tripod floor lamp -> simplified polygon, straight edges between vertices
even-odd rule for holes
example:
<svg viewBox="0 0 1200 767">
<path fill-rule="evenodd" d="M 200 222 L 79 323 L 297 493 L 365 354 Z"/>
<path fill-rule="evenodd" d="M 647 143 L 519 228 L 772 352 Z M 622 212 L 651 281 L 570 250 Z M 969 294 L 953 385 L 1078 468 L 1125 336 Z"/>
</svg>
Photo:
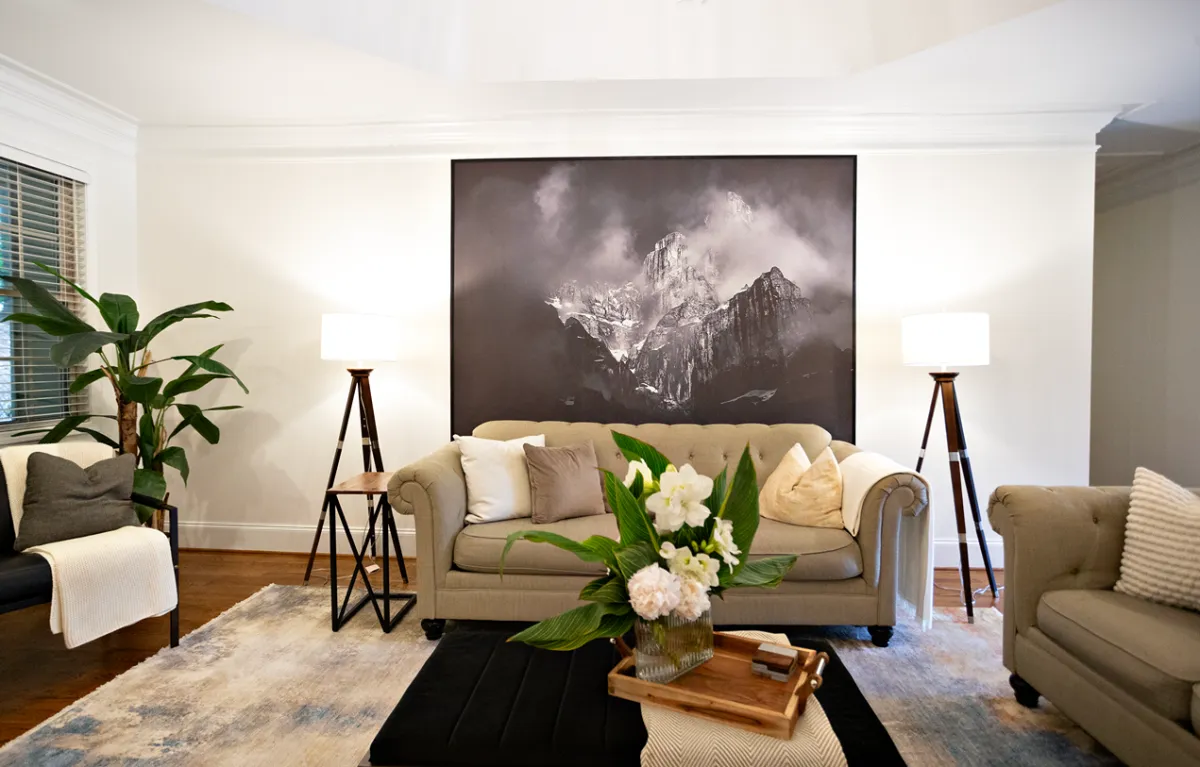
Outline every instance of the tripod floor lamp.
<svg viewBox="0 0 1200 767">
<path fill-rule="evenodd" d="M 321 341 L 321 359 L 348 363 L 350 385 L 326 488 L 334 486 L 352 411 L 356 402 L 358 408 L 363 468 L 363 472 L 384 472 L 370 384 L 371 363 L 397 360 L 396 342 L 399 332 L 398 321 L 393 317 L 359 314 L 324 314 L 322 318 Z M 326 518 L 331 506 L 330 496 L 326 495 L 320 514 L 304 578 L 305 585 L 309 581 Z M 375 552 L 375 523 L 378 513 L 374 497 L 367 494 L 368 525 L 363 542 L 364 549 L 369 543 L 372 556 Z M 397 555 L 403 569 L 403 560 L 397 544 Z"/>
<path fill-rule="evenodd" d="M 940 313 L 911 316 L 902 320 L 902 353 L 904 364 L 913 366 L 936 367 L 940 370 L 929 374 L 934 380 L 934 389 L 916 468 L 919 473 L 923 465 L 933 419 L 940 398 L 945 422 L 951 481 L 955 509 L 963 590 L 968 621 L 973 623 L 974 615 L 967 532 L 963 500 L 963 484 L 966 489 L 975 530 L 993 598 L 998 592 L 987 542 L 983 532 L 979 505 L 955 385 L 958 372 L 948 372 L 949 368 L 986 365 L 990 362 L 989 337 L 989 315 L 985 313 Z"/>
</svg>

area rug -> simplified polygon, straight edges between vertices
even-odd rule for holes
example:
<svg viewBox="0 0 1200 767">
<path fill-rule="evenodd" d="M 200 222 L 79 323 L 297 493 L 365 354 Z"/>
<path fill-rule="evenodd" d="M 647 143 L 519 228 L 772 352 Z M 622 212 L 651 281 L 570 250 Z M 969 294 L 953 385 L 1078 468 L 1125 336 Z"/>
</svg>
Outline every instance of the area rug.
<svg viewBox="0 0 1200 767">
<path fill-rule="evenodd" d="M 909 617 L 899 625 L 888 649 L 877 648 L 865 639 L 866 630 L 846 627 L 804 630 L 784 629 L 795 644 L 803 645 L 805 639 L 821 639 L 832 644 L 909 765 L 916 767 L 939 767 L 943 765 L 1021 765 L 1025 767 L 1118 765 L 1122 764 L 1043 698 L 1038 709 L 1028 709 L 1016 703 L 1008 680 L 1009 672 L 1002 666 L 1003 614 L 994 608 L 975 609 L 976 623 L 968 624 L 962 611 L 936 610 L 932 630 L 922 632 Z"/>
<path fill-rule="evenodd" d="M 365 611 L 336 633 L 329 631 L 328 592 L 314 588 L 269 586 L 184 638 L 179 649 L 162 651 L 0 749 L 0 765 L 173 767 L 177 765 L 323 765 L 355 767 L 376 733 L 436 644 L 425 640 L 415 619 L 406 619 L 388 636 Z M 936 611 L 934 629 L 924 633 L 907 621 L 898 626 L 890 648 L 874 648 L 860 628 L 784 630 L 798 645 L 815 638 L 831 643 L 910 766 L 971 765 L 1114 765 L 1118 762 L 1044 700 L 1037 710 L 1024 709 L 1014 701 L 1001 661 L 1002 615 L 993 609 L 980 609 L 973 626 L 949 611 Z"/>
<path fill-rule="evenodd" d="M 0 749 L 0 765 L 55 767 L 126 765 L 133 767 L 172 767 L 176 765 L 268 765 L 272 767 L 357 765 L 384 720 L 436 644 L 425 639 L 415 618 L 408 618 L 386 635 L 368 609 L 335 633 L 329 629 L 329 592 L 315 588 L 269 586 L 184 638 L 177 650 L 163 650 Z"/>
</svg>

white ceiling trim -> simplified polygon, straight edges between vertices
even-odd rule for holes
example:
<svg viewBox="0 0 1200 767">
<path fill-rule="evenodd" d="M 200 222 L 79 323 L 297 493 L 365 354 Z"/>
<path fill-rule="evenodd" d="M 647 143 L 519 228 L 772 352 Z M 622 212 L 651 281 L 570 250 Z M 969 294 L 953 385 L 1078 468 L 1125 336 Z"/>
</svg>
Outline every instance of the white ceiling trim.
<svg viewBox="0 0 1200 767">
<path fill-rule="evenodd" d="M 50 78 L 41 75 L 0 54 L 0 115 L 38 124 L 48 129 L 60 131 L 123 154 L 134 155 L 137 149 L 137 123 L 132 117 Z"/>
<path fill-rule="evenodd" d="M 1153 162 L 1113 174 L 1097 185 L 1096 204 L 1097 212 L 1102 212 L 1181 187 L 1200 182 L 1200 144 L 1188 149 L 1174 153 Z"/>
<path fill-rule="evenodd" d="M 1118 107 L 1102 109 L 1004 114 L 834 114 L 784 110 L 718 110 L 646 112 L 588 112 L 525 114 L 502 119 L 459 122 L 424 122 L 337 126 L 185 127 L 143 127 L 140 151 L 145 154 L 194 156 L 212 158 L 293 161 L 418 157 L 690 154 L 718 152 L 743 154 L 919 151 L 979 151 L 1075 147 L 1094 151 L 1096 133 L 1115 116 Z"/>
</svg>

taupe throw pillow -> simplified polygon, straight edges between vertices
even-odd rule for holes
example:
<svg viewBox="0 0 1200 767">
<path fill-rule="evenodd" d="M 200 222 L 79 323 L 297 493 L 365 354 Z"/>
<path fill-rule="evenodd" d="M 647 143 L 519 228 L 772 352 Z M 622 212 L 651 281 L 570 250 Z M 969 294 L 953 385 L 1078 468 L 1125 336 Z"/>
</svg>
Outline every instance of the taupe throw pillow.
<svg viewBox="0 0 1200 767">
<path fill-rule="evenodd" d="M 45 453 L 33 453 L 28 458 L 23 513 L 14 547 L 19 552 L 33 546 L 92 535 L 139 523 L 131 498 L 136 460 L 131 453 L 104 460 L 84 468 L 67 459 Z"/>
<path fill-rule="evenodd" d="M 539 525 L 566 519 L 605 513 L 602 483 L 593 444 L 589 442 L 567 447 L 541 447 L 528 444 L 524 445 L 528 468 L 533 522 Z"/>
</svg>

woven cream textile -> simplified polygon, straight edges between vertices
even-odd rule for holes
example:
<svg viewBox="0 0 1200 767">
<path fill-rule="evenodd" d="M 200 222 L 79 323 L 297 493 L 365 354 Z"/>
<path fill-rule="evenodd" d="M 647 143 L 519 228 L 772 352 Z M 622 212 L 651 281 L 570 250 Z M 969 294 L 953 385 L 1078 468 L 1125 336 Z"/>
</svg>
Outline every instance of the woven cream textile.
<svg viewBox="0 0 1200 767">
<path fill-rule="evenodd" d="M 1115 585 L 1115 591 L 1172 606 L 1200 611 L 1200 499 L 1191 491 L 1144 467 L 1138 467 L 1135 472 L 1119 579 Z"/>
<path fill-rule="evenodd" d="M 662 707 L 642 705 L 642 713 L 649 739 L 641 754 L 641 767 L 846 767 L 847 762 L 839 742 L 818 700 L 813 695 L 799 720 L 791 740 L 787 741 L 712 722 Z M 789 645 L 787 637 L 781 634 L 753 631 L 738 631 L 731 634 Z"/>
</svg>

